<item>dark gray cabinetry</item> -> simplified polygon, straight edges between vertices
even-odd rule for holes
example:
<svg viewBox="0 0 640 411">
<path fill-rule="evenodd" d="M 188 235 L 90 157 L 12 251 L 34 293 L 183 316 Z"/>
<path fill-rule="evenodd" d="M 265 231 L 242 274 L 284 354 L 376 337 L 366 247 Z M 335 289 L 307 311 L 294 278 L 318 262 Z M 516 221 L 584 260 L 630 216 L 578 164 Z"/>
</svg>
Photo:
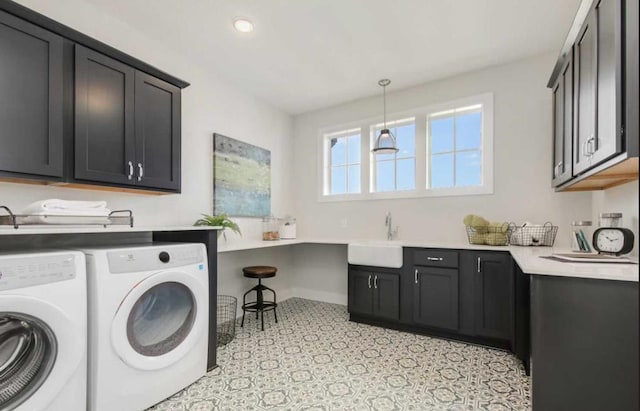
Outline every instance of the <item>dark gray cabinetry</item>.
<svg viewBox="0 0 640 411">
<path fill-rule="evenodd" d="M 639 410 L 638 394 L 639 378 L 638 368 L 639 350 L 638 284 L 630 282 L 534 275 L 531 279 L 531 294 L 532 404 L 534 410 L 562 411 Z"/>
<path fill-rule="evenodd" d="M 135 161 L 134 95 L 135 77 L 135 70 L 115 60 L 81 46 L 75 46 L 75 169 L 74 174 L 76 179 L 119 184 L 134 184 Z"/>
<path fill-rule="evenodd" d="M 511 259 L 508 253 L 484 252 L 472 252 L 472 259 L 475 263 L 474 293 L 475 333 L 478 336 L 506 340 L 511 340 L 513 332 L 514 304 L 514 285 Z"/>
<path fill-rule="evenodd" d="M 139 183 L 147 187 L 174 190 L 179 190 L 181 183 L 181 172 L 180 168 L 181 160 L 181 123 L 180 119 L 181 101 L 180 89 L 168 83 L 147 74 L 137 71 L 135 78 L 135 116 L 137 167 Z"/>
<path fill-rule="evenodd" d="M 75 60 L 76 98 L 75 121 L 75 179 L 178 191 L 180 187 L 180 89 L 154 77 L 138 71 L 115 60 L 81 46 L 77 45 Z"/>
<path fill-rule="evenodd" d="M 419 325 L 443 329 L 450 331 L 457 331 L 459 322 L 459 291 L 458 252 L 450 250 L 432 250 L 428 249 L 422 250 L 417 249 L 413 254 L 413 293 L 412 297 L 413 307 L 413 322 Z"/>
<path fill-rule="evenodd" d="M 350 266 L 348 276 L 348 310 L 350 314 L 361 315 L 382 320 L 398 321 L 400 313 L 400 276 L 399 272 L 394 272 L 381 268 Z"/>
<path fill-rule="evenodd" d="M 63 173 L 63 38 L 4 12 L 0 10 L 0 175 L 37 176 L 61 178 Z"/>
<path fill-rule="evenodd" d="M 553 178 L 552 182 L 553 186 L 557 186 L 569 180 L 572 176 L 573 105 L 573 58 L 571 52 L 553 88 L 553 168 L 552 172 Z"/>
<path fill-rule="evenodd" d="M 588 15 L 584 25 L 575 45 L 575 73 L 576 130 L 573 148 L 574 152 L 574 174 L 577 175 L 622 151 L 622 120 L 621 61 L 622 49 L 621 34 L 621 0 L 598 0 Z"/>
</svg>

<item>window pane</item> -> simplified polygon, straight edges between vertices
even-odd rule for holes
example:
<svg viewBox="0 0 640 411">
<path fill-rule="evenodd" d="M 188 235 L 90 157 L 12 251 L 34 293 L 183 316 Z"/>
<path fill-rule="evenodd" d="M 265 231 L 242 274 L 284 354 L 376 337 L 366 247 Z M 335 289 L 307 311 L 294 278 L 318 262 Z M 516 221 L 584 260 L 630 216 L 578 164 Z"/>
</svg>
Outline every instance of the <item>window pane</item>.
<svg viewBox="0 0 640 411">
<path fill-rule="evenodd" d="M 348 193 L 360 193 L 360 165 L 354 165 L 348 167 Z"/>
<path fill-rule="evenodd" d="M 348 136 L 348 160 L 350 164 L 360 163 L 360 154 L 361 150 L 360 135 Z"/>
<path fill-rule="evenodd" d="M 397 161 L 397 190 L 411 190 L 415 189 L 415 159 L 411 158 L 412 159 L 402 159 Z"/>
<path fill-rule="evenodd" d="M 395 191 L 395 176 L 394 161 L 377 161 L 376 164 L 376 192 Z"/>
<path fill-rule="evenodd" d="M 456 186 L 476 186 L 481 184 L 481 155 L 480 151 L 471 151 L 465 152 L 456 153 Z"/>
<path fill-rule="evenodd" d="M 331 167 L 331 194 L 342 194 L 346 193 L 346 167 Z"/>
<path fill-rule="evenodd" d="M 454 147 L 453 148 L 454 121 L 453 117 L 442 117 L 440 118 L 434 118 L 430 119 L 431 153 L 433 154 L 442 152 L 453 151 Z"/>
<path fill-rule="evenodd" d="M 435 155 L 431 156 L 431 188 L 438 188 L 453 187 L 454 183 L 453 170 L 453 154 L 447 154 Z"/>
<path fill-rule="evenodd" d="M 396 128 L 396 133 L 397 145 L 399 149 L 397 156 L 398 158 L 407 157 L 415 157 L 415 124 L 410 124 Z"/>
<path fill-rule="evenodd" d="M 330 140 L 331 160 L 331 165 L 342 165 L 346 164 L 346 138 L 343 137 L 339 138 L 333 138 Z"/>
<path fill-rule="evenodd" d="M 474 112 L 466 114 L 456 115 L 456 150 L 471 149 L 479 149 L 481 146 L 481 138 L 482 116 L 480 112 Z"/>
</svg>

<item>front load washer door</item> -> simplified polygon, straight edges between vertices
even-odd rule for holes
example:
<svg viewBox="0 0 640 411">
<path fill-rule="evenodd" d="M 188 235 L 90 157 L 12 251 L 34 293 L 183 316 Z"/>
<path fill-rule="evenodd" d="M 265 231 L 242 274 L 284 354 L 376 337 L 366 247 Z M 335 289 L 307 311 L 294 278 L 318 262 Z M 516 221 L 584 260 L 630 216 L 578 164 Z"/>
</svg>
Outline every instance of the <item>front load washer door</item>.
<svg viewBox="0 0 640 411">
<path fill-rule="evenodd" d="M 116 313 L 112 326 L 112 343 L 120 358 L 130 366 L 143 370 L 153 370 L 166 367 L 178 361 L 194 347 L 208 325 L 206 320 L 208 308 L 206 304 L 207 286 L 194 276 L 183 272 L 161 272 L 152 275 L 135 285 L 122 301 Z"/>
<path fill-rule="evenodd" d="M 72 324 L 67 316 L 57 307 L 31 297 L 29 296 L 0 296 L 0 361 L 0 410 L 11 410 L 23 405 L 24 409 L 44 409 L 56 397 L 79 366 L 84 353 L 83 339 L 87 337 L 78 333 L 78 325 Z"/>
</svg>

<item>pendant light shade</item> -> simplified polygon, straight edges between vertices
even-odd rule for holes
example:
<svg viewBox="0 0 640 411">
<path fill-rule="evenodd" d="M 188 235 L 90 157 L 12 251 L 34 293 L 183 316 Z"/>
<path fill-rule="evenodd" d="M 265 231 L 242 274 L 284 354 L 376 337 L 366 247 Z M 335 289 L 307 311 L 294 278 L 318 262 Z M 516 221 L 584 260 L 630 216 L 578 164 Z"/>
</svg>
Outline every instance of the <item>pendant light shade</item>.
<svg viewBox="0 0 640 411">
<path fill-rule="evenodd" d="M 381 79 L 378 83 L 383 89 L 383 115 L 384 117 L 383 128 L 380 133 L 376 139 L 374 147 L 371 151 L 375 154 L 392 154 L 398 152 L 399 150 L 396 143 L 396 139 L 386 125 L 386 88 L 390 83 L 390 79 Z"/>
</svg>

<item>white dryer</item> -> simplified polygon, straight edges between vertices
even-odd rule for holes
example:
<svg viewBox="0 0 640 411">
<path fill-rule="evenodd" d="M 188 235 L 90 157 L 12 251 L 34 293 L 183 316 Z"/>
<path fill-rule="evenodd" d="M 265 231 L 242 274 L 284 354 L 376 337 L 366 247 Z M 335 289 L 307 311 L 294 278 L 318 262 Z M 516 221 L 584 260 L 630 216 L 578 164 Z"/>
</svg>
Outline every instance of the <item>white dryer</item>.
<svg viewBox="0 0 640 411">
<path fill-rule="evenodd" d="M 81 250 L 86 254 L 89 301 L 89 383 L 88 402 L 90 411 L 139 411 L 161 401 L 194 382 L 206 373 L 208 333 L 208 271 L 206 251 L 204 244 L 181 244 L 129 246 L 119 248 L 98 248 Z"/>
<path fill-rule="evenodd" d="M 87 364 L 86 359 L 86 292 L 85 259 L 81 252 L 56 252 L 0 253 L 0 410 L 35 411 L 81 411 L 86 409 Z"/>
</svg>

